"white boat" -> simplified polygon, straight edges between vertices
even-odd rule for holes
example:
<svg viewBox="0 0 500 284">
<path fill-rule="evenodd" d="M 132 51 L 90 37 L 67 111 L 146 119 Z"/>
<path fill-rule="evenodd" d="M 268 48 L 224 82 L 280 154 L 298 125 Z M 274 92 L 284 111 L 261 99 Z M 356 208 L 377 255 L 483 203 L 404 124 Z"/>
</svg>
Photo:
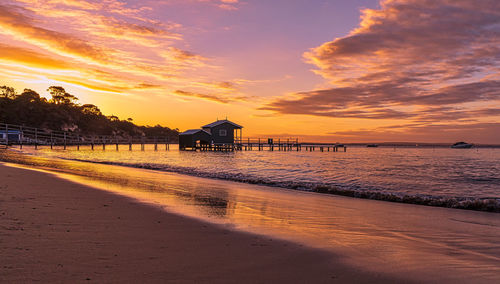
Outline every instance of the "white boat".
<svg viewBox="0 0 500 284">
<path fill-rule="evenodd" d="M 473 144 L 468 143 L 464 142 L 458 142 L 454 144 L 450 147 L 452 148 L 459 149 L 467 149 L 473 147 Z"/>
</svg>

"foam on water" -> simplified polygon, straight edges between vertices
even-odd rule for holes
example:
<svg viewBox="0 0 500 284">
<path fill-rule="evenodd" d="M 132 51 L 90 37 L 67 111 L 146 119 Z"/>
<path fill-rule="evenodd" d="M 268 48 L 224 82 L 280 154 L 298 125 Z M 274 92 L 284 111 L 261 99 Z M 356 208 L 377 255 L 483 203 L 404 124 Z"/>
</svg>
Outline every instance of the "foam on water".
<svg viewBox="0 0 500 284">
<path fill-rule="evenodd" d="M 119 151 L 109 150 L 92 151 L 88 149 L 66 151 L 45 149 L 36 151 L 29 148 L 22 149 L 24 153 L 49 158 L 56 158 L 173 172 L 202 177 L 229 180 L 233 181 L 356 197 L 417 204 L 488 211 L 500 212 L 500 149 L 464 149 L 460 150 L 445 148 L 370 148 L 352 147 L 346 152 L 291 152 L 248 151 L 224 153 L 208 152 L 154 151 L 150 144 L 145 151 Z"/>
</svg>

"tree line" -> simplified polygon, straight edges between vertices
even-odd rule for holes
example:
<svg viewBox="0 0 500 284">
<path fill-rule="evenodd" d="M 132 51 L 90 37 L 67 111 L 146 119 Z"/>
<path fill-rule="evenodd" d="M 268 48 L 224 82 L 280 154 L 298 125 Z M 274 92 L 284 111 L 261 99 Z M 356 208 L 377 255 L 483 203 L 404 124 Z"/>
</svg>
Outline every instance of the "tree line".
<svg viewBox="0 0 500 284">
<path fill-rule="evenodd" d="M 96 105 L 90 104 L 85 104 L 81 105 L 77 103 L 78 99 L 77 97 L 67 92 L 63 87 L 57 86 L 51 86 L 47 90 L 53 98 L 49 99 L 42 97 L 35 91 L 30 89 L 26 89 L 21 93 L 17 93 L 14 88 L 6 86 L 0 86 L 0 122 L 50 130 L 67 131 L 82 135 L 110 135 L 122 137 L 140 136 L 155 137 L 168 137 L 170 141 L 177 141 L 179 132 L 178 129 L 172 129 L 158 125 L 154 126 L 140 126 L 133 124 L 131 117 L 126 120 L 121 120 L 115 115 L 105 116 Z"/>
</svg>

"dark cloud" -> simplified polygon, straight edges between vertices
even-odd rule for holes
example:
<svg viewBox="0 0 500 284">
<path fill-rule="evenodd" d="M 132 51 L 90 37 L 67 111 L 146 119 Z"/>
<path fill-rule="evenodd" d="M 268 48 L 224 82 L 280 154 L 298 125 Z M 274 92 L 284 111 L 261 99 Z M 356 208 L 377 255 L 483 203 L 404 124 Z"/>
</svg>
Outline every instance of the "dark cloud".
<svg viewBox="0 0 500 284">
<path fill-rule="evenodd" d="M 332 84 L 333 88 L 295 93 L 294 97 L 282 97 L 260 108 L 277 113 L 338 117 L 348 117 L 374 119 L 413 119 L 422 121 L 487 116 L 499 116 L 498 112 L 483 110 L 486 104 L 499 105 L 500 99 L 500 1 L 450 0 L 388 0 L 382 1 L 380 10 L 364 10 L 361 25 L 345 37 L 335 39 L 305 53 L 305 59 L 319 67 L 315 72 L 327 78 Z"/>
<path fill-rule="evenodd" d="M 163 86 L 162 85 L 146 83 L 141 83 L 137 85 L 133 88 L 144 89 L 156 89 L 163 88 Z"/>
</svg>

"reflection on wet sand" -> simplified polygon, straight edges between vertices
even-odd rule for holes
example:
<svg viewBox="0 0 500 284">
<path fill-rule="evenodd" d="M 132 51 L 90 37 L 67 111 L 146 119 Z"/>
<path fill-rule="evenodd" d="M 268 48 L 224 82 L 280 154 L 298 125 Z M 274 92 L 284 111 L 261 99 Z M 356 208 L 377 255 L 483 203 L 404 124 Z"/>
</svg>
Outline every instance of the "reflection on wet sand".
<svg viewBox="0 0 500 284">
<path fill-rule="evenodd" d="M 193 177 L 170 173 L 114 166 L 42 158 L 3 153 L 2 160 L 33 166 L 55 172 L 61 177 L 132 197 L 167 210 L 237 229 L 299 242 L 309 246 L 331 250 L 343 256 L 346 262 L 376 271 L 405 273 L 410 277 L 425 274 L 426 280 L 437 282 L 441 280 L 467 280 L 476 282 L 500 280 L 500 249 L 497 244 L 500 237 L 500 219 L 498 214 L 384 202 L 332 196 Z"/>
</svg>

